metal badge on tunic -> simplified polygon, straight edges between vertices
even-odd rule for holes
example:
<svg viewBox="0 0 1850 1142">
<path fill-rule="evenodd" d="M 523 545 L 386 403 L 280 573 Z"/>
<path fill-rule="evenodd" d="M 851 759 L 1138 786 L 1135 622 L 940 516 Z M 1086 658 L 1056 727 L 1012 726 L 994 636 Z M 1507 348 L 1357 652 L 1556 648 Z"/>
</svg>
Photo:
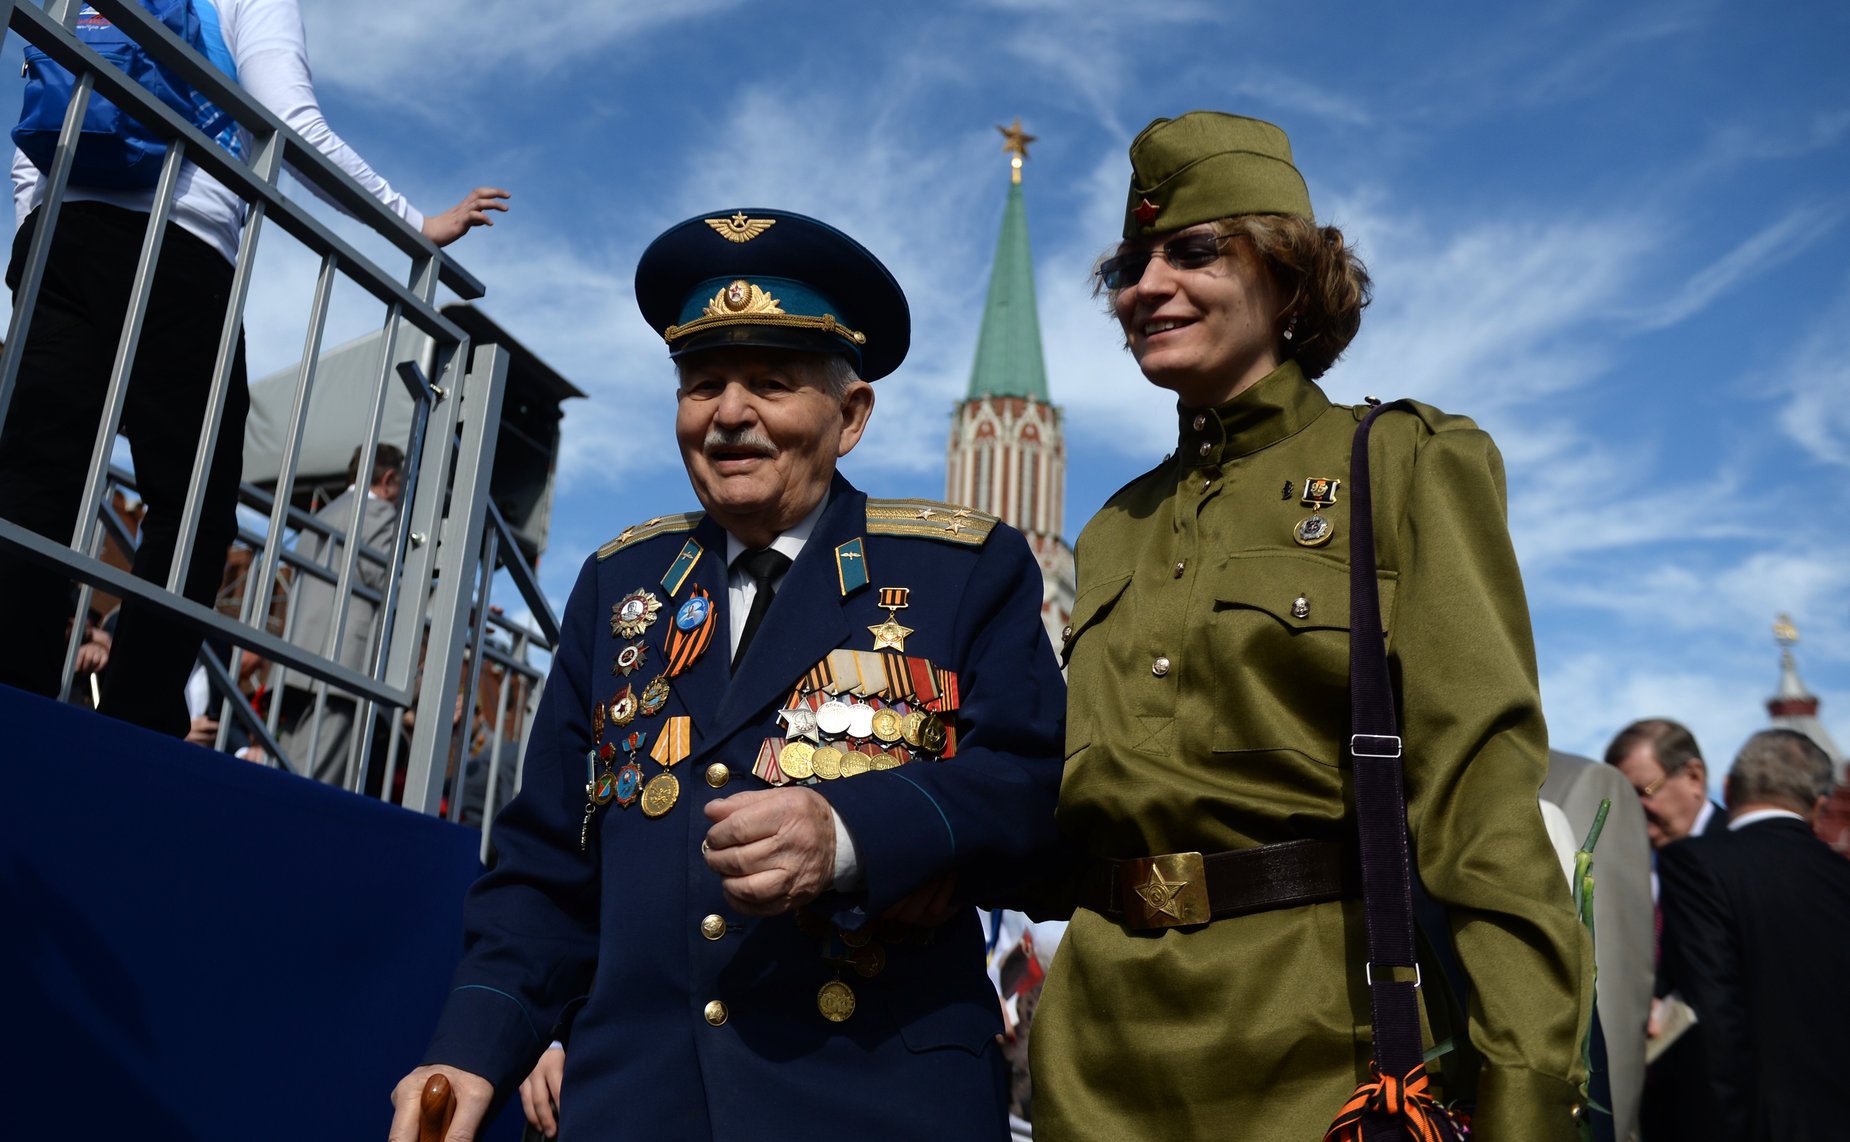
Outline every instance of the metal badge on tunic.
<svg viewBox="0 0 1850 1142">
<path fill-rule="evenodd" d="M 641 794 L 642 809 L 645 816 L 651 818 L 660 817 L 671 809 L 678 799 L 680 791 L 678 781 L 672 773 L 662 771 L 648 781 Z"/>
<path fill-rule="evenodd" d="M 778 764 L 784 775 L 795 780 L 805 780 L 815 774 L 813 760 L 817 748 L 804 741 L 791 741 L 784 746 L 777 756 Z"/>
<path fill-rule="evenodd" d="M 627 726 L 634 721 L 639 711 L 639 704 L 631 686 L 626 686 L 611 699 L 608 708 L 608 719 L 610 724 L 617 727 Z"/>
<path fill-rule="evenodd" d="M 627 639 L 639 638 L 655 620 L 663 604 L 645 588 L 639 588 L 625 596 L 612 608 L 611 625 L 613 635 Z"/>
<path fill-rule="evenodd" d="M 1294 539 L 1300 546 L 1319 547 L 1329 542 L 1336 532 L 1333 522 L 1319 513 L 1324 509 L 1335 504 L 1341 481 L 1335 478 L 1319 477 L 1306 477 L 1303 482 L 1301 503 L 1311 508 L 1313 514 L 1297 523 L 1293 530 Z"/>
<path fill-rule="evenodd" d="M 1300 521 L 1293 529 L 1293 536 L 1297 543 L 1306 547 L 1319 547 L 1329 542 L 1335 531 L 1334 524 L 1326 517 L 1314 514 Z"/>
<path fill-rule="evenodd" d="M 842 776 L 842 752 L 838 747 L 825 745 L 817 749 L 812 756 L 811 760 L 815 776 L 824 780 L 835 780 Z"/>
<path fill-rule="evenodd" d="M 665 675 L 654 679 L 646 685 L 639 698 L 639 713 L 644 716 L 652 716 L 659 712 L 665 705 L 671 692 L 669 683 Z"/>
<path fill-rule="evenodd" d="M 621 767 L 615 772 L 614 799 L 621 807 L 627 808 L 635 803 L 640 793 L 643 781 L 643 773 L 639 765 L 633 761 Z"/>
<path fill-rule="evenodd" d="M 817 1008 L 824 1018 L 837 1023 L 844 1022 L 854 1013 L 856 1002 L 853 991 L 844 983 L 838 979 L 824 984 L 817 994 Z"/>
<path fill-rule="evenodd" d="M 639 641 L 624 646 L 613 659 L 612 674 L 626 676 L 641 668 L 647 658 L 647 649 L 645 644 Z"/>
</svg>

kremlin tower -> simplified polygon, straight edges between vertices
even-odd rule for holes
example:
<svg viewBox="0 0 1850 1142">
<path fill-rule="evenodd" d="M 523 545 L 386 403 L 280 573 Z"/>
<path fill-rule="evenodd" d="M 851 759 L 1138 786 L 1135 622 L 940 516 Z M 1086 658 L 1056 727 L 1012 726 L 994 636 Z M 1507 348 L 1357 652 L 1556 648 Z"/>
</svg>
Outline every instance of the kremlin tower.
<svg viewBox="0 0 1850 1142">
<path fill-rule="evenodd" d="M 1010 128 L 998 128 L 1005 137 L 1004 151 L 1011 156 L 1011 180 L 966 398 L 955 409 L 948 447 L 946 500 L 992 513 L 1024 533 L 1040 565 L 1044 577 L 1043 622 L 1056 647 L 1071 613 L 1075 581 L 1072 549 L 1060 538 L 1064 507 L 1065 454 L 1060 411 L 1049 403 L 1021 181 L 1022 165 L 1033 137 L 1023 132 L 1018 118 Z"/>
</svg>

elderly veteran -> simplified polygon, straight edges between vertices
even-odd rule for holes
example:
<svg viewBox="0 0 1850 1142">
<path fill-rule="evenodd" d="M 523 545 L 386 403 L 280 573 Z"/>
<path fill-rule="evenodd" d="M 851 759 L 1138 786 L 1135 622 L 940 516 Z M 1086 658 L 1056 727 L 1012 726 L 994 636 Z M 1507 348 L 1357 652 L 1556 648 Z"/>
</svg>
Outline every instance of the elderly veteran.
<svg viewBox="0 0 1850 1142">
<path fill-rule="evenodd" d="M 587 560 L 565 608 L 562 637 L 530 743 L 522 789 L 495 826 L 499 863 L 473 889 L 466 908 L 468 949 L 426 1059 L 395 1091 L 394 1141 L 412 1142 L 417 1091 L 437 1071 L 455 1084 L 466 1138 L 494 1095 L 509 1096 L 545 1047 L 563 1007 L 582 993 L 562 1082 L 560 1132 L 567 1139 L 1006 1138 L 1006 1080 L 975 902 L 1005 901 L 1053 842 L 1065 689 L 1040 622 L 1041 576 L 1023 536 L 987 515 L 931 501 L 869 499 L 835 471 L 862 437 L 875 402 L 870 382 L 894 371 L 909 347 L 909 311 L 897 283 L 871 254 L 834 228 L 789 212 L 749 208 L 690 219 L 661 234 L 640 259 L 636 291 L 645 319 L 666 338 L 679 375 L 676 434 L 701 513 L 656 516 L 623 531 Z"/>
<path fill-rule="evenodd" d="M 1314 382 L 1350 343 L 1370 293 L 1365 270 L 1336 228 L 1317 225 L 1283 131 L 1247 117 L 1200 112 L 1153 122 L 1135 139 L 1123 241 L 1097 274 L 1144 377 L 1179 400 L 1175 453 L 1115 494 L 1085 528 L 1077 543 L 1078 589 L 1065 649 L 1071 697 L 1059 829 L 1085 855 L 1078 909 L 1051 971 L 1033 1035 L 1037 1139 L 1320 1138 L 1357 1085 L 1369 1079 L 1371 1019 L 1361 903 L 1356 897 L 1349 688 L 1351 441 L 1366 409 L 1334 405 Z M 1478 1142 L 1568 1138 L 1576 1135 L 1592 961 L 1537 809 L 1547 750 L 1526 606 L 1506 527 L 1503 467 L 1492 441 L 1468 420 L 1420 404 L 1380 416 L 1370 446 L 1379 589 L 1405 756 L 1405 792 L 1417 874 L 1444 912 L 1474 992 L 1468 1034 L 1483 1062 L 1475 1098 Z M 1204 854 L 1196 871 L 1167 872 L 1149 857 Z M 1219 856 L 1291 843 L 1257 858 Z M 1428 1003 L 1446 989 L 1427 971 Z"/>
</svg>

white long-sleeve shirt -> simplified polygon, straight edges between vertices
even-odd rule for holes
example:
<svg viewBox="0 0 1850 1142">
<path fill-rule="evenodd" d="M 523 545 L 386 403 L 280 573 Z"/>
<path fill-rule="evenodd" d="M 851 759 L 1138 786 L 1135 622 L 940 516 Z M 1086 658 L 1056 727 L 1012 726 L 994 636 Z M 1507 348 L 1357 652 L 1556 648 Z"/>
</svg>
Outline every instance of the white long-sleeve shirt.
<svg viewBox="0 0 1850 1142">
<path fill-rule="evenodd" d="M 335 133 L 325 120 L 317 100 L 308 63 L 304 29 L 297 0 L 194 0 L 204 31 L 208 56 L 256 99 L 415 228 L 422 225 L 424 216 Z M 229 261 L 235 259 L 245 205 L 237 195 L 189 161 L 181 167 L 172 221 L 216 247 Z M 43 201 L 44 175 L 17 149 L 12 164 L 16 221 L 21 221 Z M 65 199 L 98 201 L 142 212 L 152 211 L 154 190 L 125 191 L 71 186 Z M 248 154 L 250 139 L 241 131 Z"/>
</svg>

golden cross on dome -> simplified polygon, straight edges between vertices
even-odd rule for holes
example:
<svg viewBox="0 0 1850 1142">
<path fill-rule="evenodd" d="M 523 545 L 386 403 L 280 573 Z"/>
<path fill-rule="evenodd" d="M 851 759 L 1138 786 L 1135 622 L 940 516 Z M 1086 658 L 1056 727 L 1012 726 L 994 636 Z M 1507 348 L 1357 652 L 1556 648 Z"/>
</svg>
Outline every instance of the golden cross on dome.
<svg viewBox="0 0 1850 1142">
<path fill-rule="evenodd" d="M 1028 145 L 1036 141 L 1037 137 L 1027 134 L 1023 129 L 1018 115 L 1009 127 L 997 126 L 997 130 L 1005 137 L 1003 151 L 1011 155 L 1011 176 L 1012 182 L 1019 184 L 1021 180 L 1021 170 L 1023 163 L 1028 157 Z"/>
<path fill-rule="evenodd" d="M 1777 642 L 1786 647 L 1796 643 L 1799 639 L 1798 633 L 1788 614 L 1777 615 L 1777 620 L 1774 626 L 1774 633 Z"/>
</svg>

